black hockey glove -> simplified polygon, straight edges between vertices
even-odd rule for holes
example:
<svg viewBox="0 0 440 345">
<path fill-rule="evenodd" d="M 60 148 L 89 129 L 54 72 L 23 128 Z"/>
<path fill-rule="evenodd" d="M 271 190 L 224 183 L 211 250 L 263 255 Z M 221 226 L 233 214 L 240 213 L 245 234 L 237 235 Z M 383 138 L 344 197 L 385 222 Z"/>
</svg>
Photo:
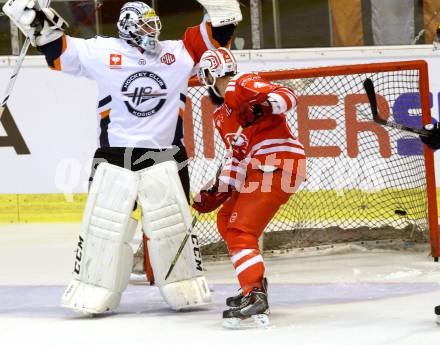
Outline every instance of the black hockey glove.
<svg viewBox="0 0 440 345">
<path fill-rule="evenodd" d="M 434 150 L 436 150 L 440 148 L 440 123 L 435 123 L 437 124 L 429 124 L 424 126 L 424 129 L 432 133 L 431 137 L 420 136 L 421 141 L 425 144 L 430 148 Z"/>
</svg>

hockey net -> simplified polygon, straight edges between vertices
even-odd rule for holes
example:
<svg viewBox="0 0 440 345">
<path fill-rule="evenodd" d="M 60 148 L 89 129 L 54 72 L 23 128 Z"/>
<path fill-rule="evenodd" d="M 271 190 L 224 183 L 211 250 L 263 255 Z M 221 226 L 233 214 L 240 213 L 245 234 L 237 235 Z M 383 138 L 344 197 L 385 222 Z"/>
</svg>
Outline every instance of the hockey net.
<svg viewBox="0 0 440 345">
<path fill-rule="evenodd" d="M 431 238 L 432 255 L 438 258 L 438 238 L 433 159 L 432 151 L 425 149 L 418 138 L 397 130 L 382 127 L 373 122 L 370 107 L 362 84 L 367 77 L 371 79 L 384 106 L 382 116 L 389 115 L 389 120 L 408 125 L 419 127 L 431 121 L 426 63 L 422 61 L 388 63 L 260 72 L 267 80 L 293 88 L 298 96 L 298 105 L 296 109 L 287 113 L 288 121 L 293 132 L 306 147 L 308 179 L 279 211 L 265 230 L 264 249 L 267 253 L 321 248 L 347 242 L 380 243 L 397 241 L 426 242 Z M 214 128 L 211 116 L 214 106 L 210 103 L 205 89 L 192 80 L 184 119 L 185 142 L 190 160 L 191 191 L 195 193 L 209 180 L 213 177 L 225 154 L 224 146 Z M 212 213 L 200 216 L 194 230 L 198 235 L 204 257 L 217 256 L 226 253 L 226 248 L 216 229 L 216 215 Z"/>
</svg>

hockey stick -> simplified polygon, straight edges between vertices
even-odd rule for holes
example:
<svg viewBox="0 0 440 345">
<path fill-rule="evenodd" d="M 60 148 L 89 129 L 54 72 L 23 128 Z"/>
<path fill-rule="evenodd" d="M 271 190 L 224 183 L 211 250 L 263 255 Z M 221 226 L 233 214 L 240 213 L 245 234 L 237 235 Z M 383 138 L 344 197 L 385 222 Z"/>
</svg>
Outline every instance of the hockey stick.
<svg viewBox="0 0 440 345">
<path fill-rule="evenodd" d="M 23 45 L 19 56 L 16 62 L 16 64 L 9 80 L 9 82 L 4 93 L 3 101 L 2 102 L 0 106 L 0 121 L 2 116 L 8 100 L 10 96 L 11 92 L 13 88 L 19 71 L 26 55 L 30 45 L 30 39 L 31 38 L 27 37 Z"/>
<path fill-rule="evenodd" d="M 373 83 L 371 79 L 367 78 L 363 84 L 365 90 L 368 97 L 374 122 L 384 126 L 404 131 L 419 135 L 426 137 L 430 137 L 432 135 L 431 132 L 421 128 L 412 127 L 397 123 L 385 120 L 379 116 L 378 110 L 376 96 Z"/>
<path fill-rule="evenodd" d="M 171 263 L 168 271 L 165 277 L 165 280 L 169 277 L 175 266 L 191 234 L 194 227 L 197 222 L 199 214 L 198 213 L 193 217 L 192 221 L 191 226 L 188 228 L 184 238 L 183 239 L 178 249 L 174 258 Z M 243 128 L 242 129 L 241 125 L 235 134 L 233 139 L 231 143 L 229 151 L 232 152 L 242 132 Z M 218 168 L 216 174 L 216 181 L 220 175 L 223 168 L 223 164 L 221 164 Z"/>
<path fill-rule="evenodd" d="M 30 37 L 26 37 L 25 41 L 20 52 L 20 54 L 17 60 L 13 71 L 9 80 L 9 82 L 5 90 L 3 99 L 1 104 L 0 105 L 0 121 L 6 107 L 7 102 L 9 98 L 15 83 L 18 74 L 28 50 L 31 42 Z M 51 0 L 47 0 L 45 7 L 49 6 Z"/>
</svg>

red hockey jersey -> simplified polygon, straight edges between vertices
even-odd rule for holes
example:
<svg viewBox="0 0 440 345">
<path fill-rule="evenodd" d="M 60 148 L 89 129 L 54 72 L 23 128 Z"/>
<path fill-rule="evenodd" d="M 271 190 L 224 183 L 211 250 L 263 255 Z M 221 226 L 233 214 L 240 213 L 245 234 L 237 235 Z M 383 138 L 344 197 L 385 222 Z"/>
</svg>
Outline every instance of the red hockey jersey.
<svg viewBox="0 0 440 345">
<path fill-rule="evenodd" d="M 226 89 L 224 104 L 214 112 L 214 123 L 228 150 L 240 125 L 238 121 L 239 113 L 248 109 L 249 104 L 262 94 L 267 95 L 273 100 L 279 114 L 273 114 L 265 115 L 252 125 L 243 129 L 240 137 L 237 141 L 231 157 L 229 157 L 220 176 L 220 180 L 239 189 L 244 182 L 247 170 L 259 168 L 266 172 L 278 168 L 305 176 L 305 171 L 298 171 L 298 161 L 305 158 L 303 145 L 297 140 L 290 130 L 284 112 L 296 106 L 296 97 L 291 89 L 270 83 L 257 74 L 251 73 L 241 73 L 231 79 Z"/>
</svg>

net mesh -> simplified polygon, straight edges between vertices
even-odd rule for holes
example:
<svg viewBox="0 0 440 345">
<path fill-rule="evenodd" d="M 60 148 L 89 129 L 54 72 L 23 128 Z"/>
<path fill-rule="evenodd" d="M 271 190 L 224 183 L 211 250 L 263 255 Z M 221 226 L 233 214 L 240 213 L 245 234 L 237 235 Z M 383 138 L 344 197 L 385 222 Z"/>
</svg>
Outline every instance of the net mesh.
<svg viewBox="0 0 440 345">
<path fill-rule="evenodd" d="M 299 248 L 345 242 L 394 239 L 425 241 L 428 235 L 428 223 L 425 166 L 423 154 L 423 147 L 418 138 L 397 130 L 381 127 L 373 122 L 369 103 L 363 87 L 363 82 L 367 77 L 373 81 L 378 97 L 379 109 L 383 117 L 389 116 L 389 120 L 418 127 L 422 124 L 421 115 L 419 81 L 419 70 L 405 70 L 400 68 L 393 71 L 319 76 L 319 69 L 296 70 L 302 78 L 296 78 L 295 72 L 277 73 L 276 79 L 269 74 L 264 76 L 275 83 L 288 86 L 295 90 L 298 97 L 298 105 L 296 109 L 287 113 L 288 122 L 293 132 L 306 147 L 308 179 L 279 211 L 265 230 L 264 250 Z M 210 119 L 213 107 L 209 102 L 204 87 L 190 87 L 189 94 L 191 103 L 184 120 L 191 119 L 185 126 L 186 143 L 190 159 L 191 191 L 195 193 L 215 175 L 217 168 L 223 161 L 225 149 Z M 225 247 L 216 229 L 215 214 L 201 215 L 195 229 L 204 254 L 214 255 L 226 252 Z"/>
</svg>

